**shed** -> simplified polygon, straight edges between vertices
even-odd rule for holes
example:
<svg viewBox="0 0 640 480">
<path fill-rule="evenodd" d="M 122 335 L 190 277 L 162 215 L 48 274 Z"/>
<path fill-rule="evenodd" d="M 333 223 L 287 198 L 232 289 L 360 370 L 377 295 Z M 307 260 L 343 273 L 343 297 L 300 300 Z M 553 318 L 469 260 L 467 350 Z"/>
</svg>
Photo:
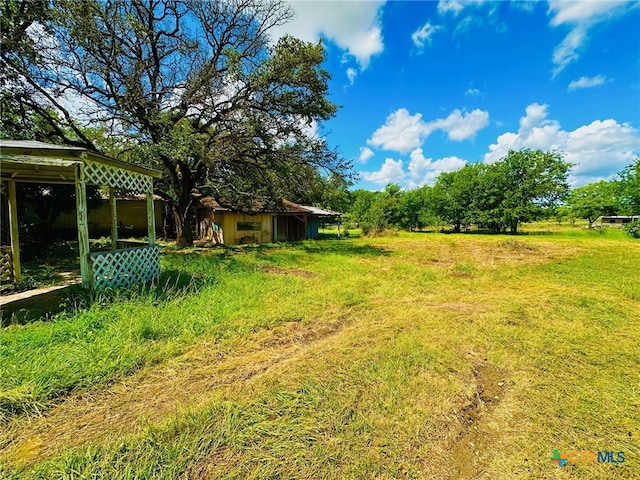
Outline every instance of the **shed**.
<svg viewBox="0 0 640 480">
<path fill-rule="evenodd" d="M 640 215 L 636 215 L 632 216 L 601 216 L 601 223 L 604 224 L 621 225 L 628 224 L 636 220 L 640 220 Z"/>
<path fill-rule="evenodd" d="M 222 207 L 212 198 L 208 196 L 199 196 L 196 200 L 195 207 L 197 215 L 197 237 L 202 240 L 231 245 L 247 243 L 260 243 L 284 241 L 295 241 L 309 239 L 317 239 L 319 235 L 319 224 L 321 219 L 338 218 L 342 214 L 310 206 L 297 204 L 283 199 L 281 208 L 258 212 L 253 214 Z"/>
<path fill-rule="evenodd" d="M 16 182 L 53 183 L 75 184 L 80 267 L 83 287 L 123 286 L 150 281 L 160 274 L 159 249 L 155 241 L 155 223 L 153 193 L 153 178 L 161 178 L 160 172 L 120 161 L 80 147 L 62 146 L 33 141 L 0 140 L 0 170 L 3 192 L 6 190 L 9 205 L 10 247 L 3 246 L 0 265 L 3 277 L 17 281 L 20 277 L 20 258 L 16 198 Z M 116 190 L 146 195 L 148 245 L 132 248 L 117 249 L 117 217 Z M 111 215 L 111 251 L 90 252 L 86 197 L 86 185 L 108 186 Z"/>
</svg>

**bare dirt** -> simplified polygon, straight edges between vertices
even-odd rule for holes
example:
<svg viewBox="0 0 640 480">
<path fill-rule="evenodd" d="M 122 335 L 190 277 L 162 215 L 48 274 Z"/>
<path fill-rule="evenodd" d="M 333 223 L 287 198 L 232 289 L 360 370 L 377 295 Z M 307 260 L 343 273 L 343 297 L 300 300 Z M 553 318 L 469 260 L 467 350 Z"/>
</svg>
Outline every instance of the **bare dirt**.
<svg viewBox="0 0 640 480">
<path fill-rule="evenodd" d="M 315 278 L 318 276 L 314 273 L 309 271 L 298 269 L 287 269 L 271 265 L 260 268 L 261 270 L 267 273 L 281 275 L 289 275 L 304 278 Z"/>
<path fill-rule="evenodd" d="M 453 436 L 449 450 L 450 454 L 445 478 L 472 479 L 483 477 L 482 459 L 478 456 L 490 445 L 492 435 L 498 432 L 493 432 L 486 426 L 487 420 L 507 392 L 507 380 L 504 372 L 489 364 L 486 359 L 474 366 L 473 373 L 474 390 L 472 396 L 464 403 L 462 407 L 452 412 L 457 420 L 457 435 Z"/>
</svg>

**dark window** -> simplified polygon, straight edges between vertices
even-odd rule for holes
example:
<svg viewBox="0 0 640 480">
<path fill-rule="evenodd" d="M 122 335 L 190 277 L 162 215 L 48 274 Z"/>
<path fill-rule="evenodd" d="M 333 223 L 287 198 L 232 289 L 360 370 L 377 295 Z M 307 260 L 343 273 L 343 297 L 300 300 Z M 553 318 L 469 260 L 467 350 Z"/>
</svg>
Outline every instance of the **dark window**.
<svg viewBox="0 0 640 480">
<path fill-rule="evenodd" d="M 237 225 L 237 230 L 240 231 L 260 231 L 262 228 L 262 224 L 259 222 L 238 222 Z"/>
</svg>

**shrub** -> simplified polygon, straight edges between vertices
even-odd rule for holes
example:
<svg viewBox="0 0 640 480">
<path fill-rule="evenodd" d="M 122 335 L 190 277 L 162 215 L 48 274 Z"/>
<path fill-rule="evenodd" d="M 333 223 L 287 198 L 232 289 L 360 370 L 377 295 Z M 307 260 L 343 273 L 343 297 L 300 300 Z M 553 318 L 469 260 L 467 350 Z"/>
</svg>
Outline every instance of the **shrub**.
<svg viewBox="0 0 640 480">
<path fill-rule="evenodd" d="M 637 219 L 632 222 L 628 224 L 624 227 L 624 229 L 631 237 L 636 238 L 640 238 L 640 219 Z"/>
</svg>

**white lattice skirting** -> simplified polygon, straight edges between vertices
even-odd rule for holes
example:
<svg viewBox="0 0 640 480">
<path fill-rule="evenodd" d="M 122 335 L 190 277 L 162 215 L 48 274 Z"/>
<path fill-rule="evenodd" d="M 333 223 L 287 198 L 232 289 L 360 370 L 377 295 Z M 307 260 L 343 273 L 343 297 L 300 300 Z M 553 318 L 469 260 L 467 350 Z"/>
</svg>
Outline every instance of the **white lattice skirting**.
<svg viewBox="0 0 640 480">
<path fill-rule="evenodd" d="M 122 169 L 86 160 L 84 168 L 84 173 L 86 181 L 97 185 L 104 185 L 136 192 L 145 192 L 152 191 L 152 178 L 142 174 L 132 172 Z"/>
<path fill-rule="evenodd" d="M 0 247 L 0 280 L 5 281 L 12 282 L 14 279 L 13 265 L 12 256 L 12 252 L 11 247 L 5 246 Z"/>
<path fill-rule="evenodd" d="M 149 246 L 138 247 L 105 252 L 95 252 L 90 254 L 93 279 L 94 288 L 117 287 L 149 282 L 157 278 L 160 274 L 159 249 L 158 245 L 147 245 Z"/>
</svg>

